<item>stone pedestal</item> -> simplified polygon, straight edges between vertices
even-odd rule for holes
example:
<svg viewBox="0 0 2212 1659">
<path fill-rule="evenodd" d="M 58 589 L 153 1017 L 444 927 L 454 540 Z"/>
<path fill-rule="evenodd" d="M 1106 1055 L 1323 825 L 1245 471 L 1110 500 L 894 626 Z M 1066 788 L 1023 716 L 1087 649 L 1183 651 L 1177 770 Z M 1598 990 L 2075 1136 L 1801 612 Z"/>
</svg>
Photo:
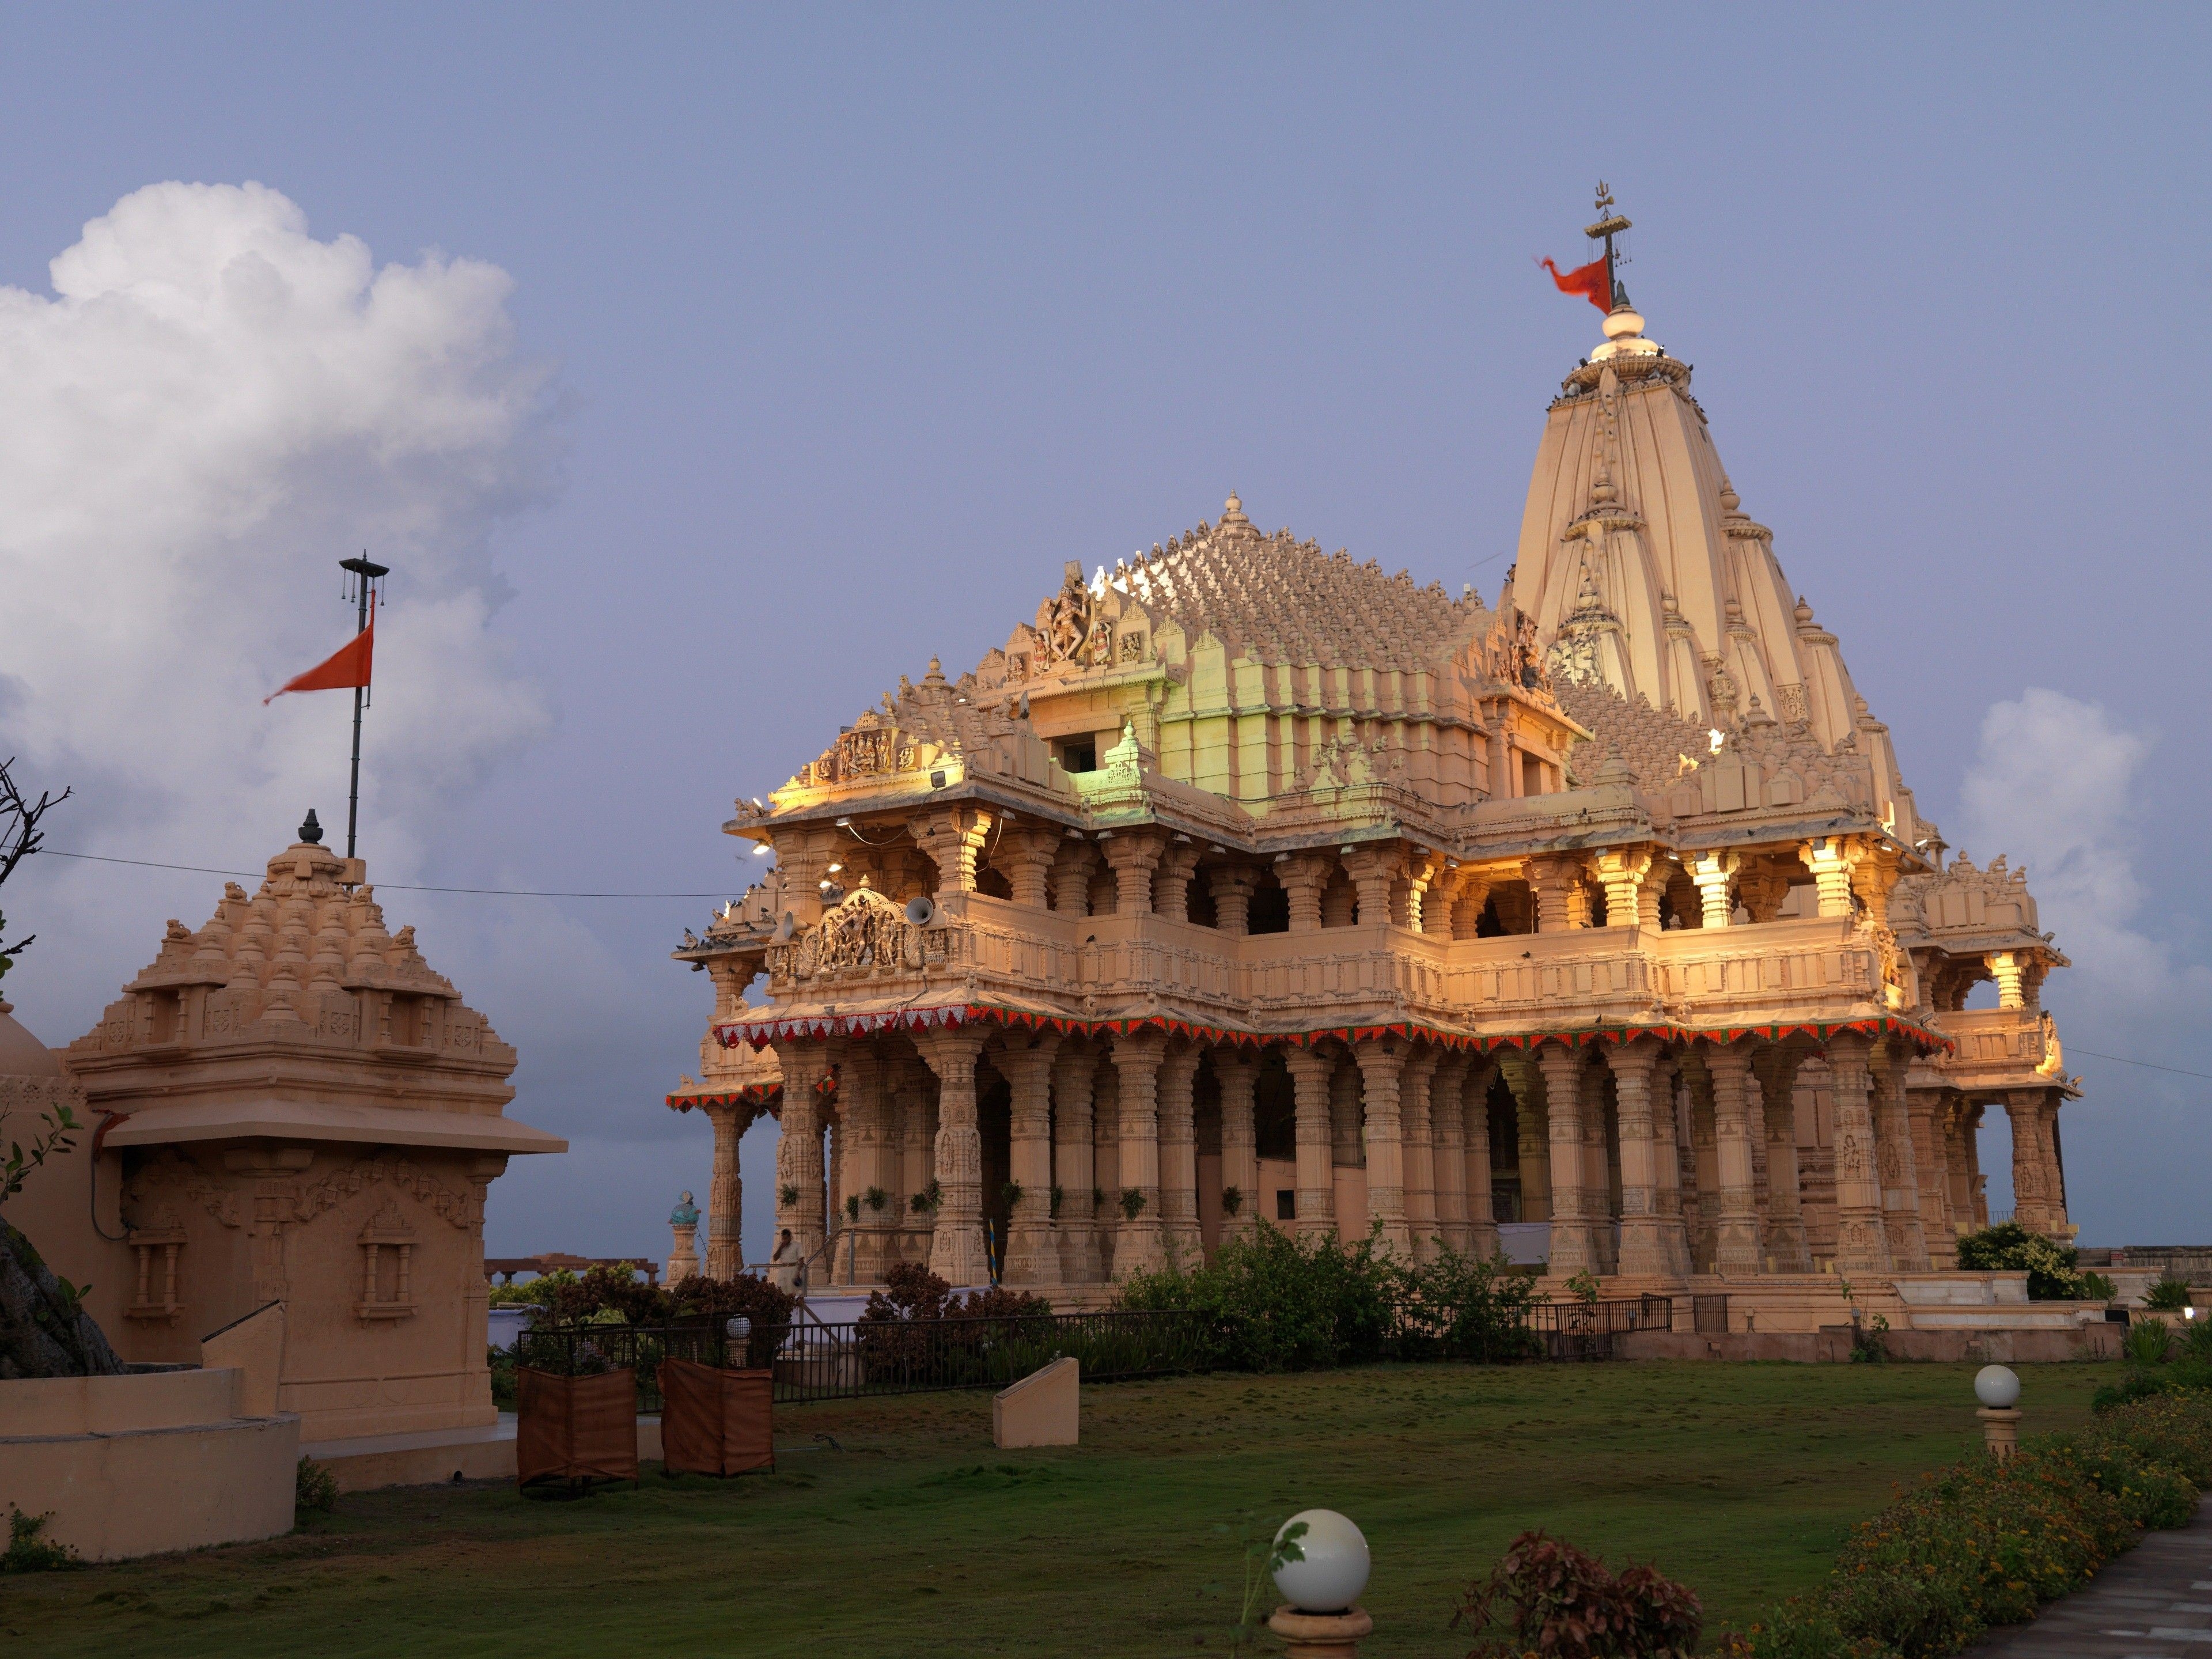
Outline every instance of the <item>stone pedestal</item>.
<svg viewBox="0 0 2212 1659">
<path fill-rule="evenodd" d="M 2018 1408 L 1980 1407 L 1976 1413 L 1983 1424 L 1986 1447 L 1999 1462 L 2009 1461 L 2018 1449 L 2019 1424 L 2022 1414 Z"/>
<path fill-rule="evenodd" d="M 1364 1610 L 1356 1607 L 1342 1613 L 1322 1614 L 1305 1613 L 1284 1603 L 1268 1618 L 1268 1629 L 1284 1639 L 1286 1652 L 1293 1659 L 1355 1659 L 1359 1640 L 1374 1631 L 1373 1620 Z"/>
</svg>

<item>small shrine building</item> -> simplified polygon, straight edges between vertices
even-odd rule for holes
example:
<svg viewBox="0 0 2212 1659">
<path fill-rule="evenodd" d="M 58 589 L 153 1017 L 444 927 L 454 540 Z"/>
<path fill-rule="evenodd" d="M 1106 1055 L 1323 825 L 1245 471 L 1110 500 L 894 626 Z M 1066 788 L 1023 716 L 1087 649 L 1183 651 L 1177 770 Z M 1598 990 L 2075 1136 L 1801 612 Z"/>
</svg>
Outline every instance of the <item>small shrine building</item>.
<svg viewBox="0 0 2212 1659">
<path fill-rule="evenodd" d="M 1494 605 L 1254 525 L 1234 495 L 1218 519 L 1085 577 L 1078 562 L 970 672 L 902 680 L 766 800 L 740 800 L 726 831 L 775 851 L 773 873 L 676 951 L 717 988 L 700 1073 L 666 1098 L 714 1123 L 708 1273 L 740 1270 L 738 1137 L 763 1113 L 781 1125 L 769 1200 L 817 1285 L 875 1283 L 895 1261 L 922 1261 L 957 1286 L 1000 1277 L 1071 1306 L 1097 1304 L 1121 1276 L 1203 1254 L 1255 1224 L 1381 1240 L 1397 1253 L 1486 1252 L 1535 1225 L 1551 1276 L 1600 1275 L 1612 1292 L 1723 1286 L 1771 1303 L 1779 1328 L 1839 1316 L 1838 1277 L 1872 1290 L 1954 1266 L 1956 1236 L 1989 1221 L 1977 1133 L 1992 1109 L 2009 1117 L 2017 1218 L 2039 1232 L 2069 1236 L 2058 1111 L 2075 1095 L 2040 990 L 2059 953 L 2019 872 L 1954 858 L 1901 780 L 1890 738 L 1723 468 L 1686 365 L 1662 349 L 1619 287 L 1601 341 L 1548 403 L 1513 566 Z M 1988 981 L 1997 1006 L 1963 1006 Z"/>
</svg>

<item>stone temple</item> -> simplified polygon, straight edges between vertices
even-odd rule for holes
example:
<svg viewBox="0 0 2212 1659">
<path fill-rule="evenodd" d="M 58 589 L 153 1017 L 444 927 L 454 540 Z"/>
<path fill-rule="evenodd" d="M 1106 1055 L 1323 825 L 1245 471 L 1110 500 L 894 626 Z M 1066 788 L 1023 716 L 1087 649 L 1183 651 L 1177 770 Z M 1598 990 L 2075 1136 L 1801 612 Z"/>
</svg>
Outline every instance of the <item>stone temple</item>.
<svg viewBox="0 0 2212 1659">
<path fill-rule="evenodd" d="M 953 1284 L 1030 1285 L 1064 1306 L 1097 1305 L 1121 1276 L 1200 1255 L 1254 1225 L 1380 1239 L 1393 1252 L 1516 1250 L 1618 1293 L 1721 1290 L 1767 1330 L 1835 1321 L 1847 1281 L 1862 1305 L 1911 1304 L 1954 1267 L 1956 1236 L 1989 1222 L 1977 1133 L 1992 1108 L 2008 1115 L 2018 1220 L 2068 1237 L 2058 1114 L 2076 1092 L 2039 990 L 2061 955 L 2019 871 L 1953 858 L 1900 777 L 1890 738 L 1725 471 L 1685 363 L 1666 354 L 1619 289 L 1602 337 L 1547 405 L 1513 566 L 1494 605 L 1254 525 L 1233 495 L 1219 518 L 1086 577 L 1076 562 L 971 672 L 902 680 L 766 800 L 740 800 L 726 832 L 774 850 L 773 872 L 674 954 L 710 974 L 717 994 L 701 1068 L 667 1103 L 704 1111 L 716 1135 L 707 1271 L 740 1269 L 738 1137 L 764 1112 L 781 1123 L 770 1200 L 814 1285 L 878 1283 L 891 1263 L 922 1261 Z M 1984 981 L 1997 1006 L 1964 1007 Z"/>
</svg>

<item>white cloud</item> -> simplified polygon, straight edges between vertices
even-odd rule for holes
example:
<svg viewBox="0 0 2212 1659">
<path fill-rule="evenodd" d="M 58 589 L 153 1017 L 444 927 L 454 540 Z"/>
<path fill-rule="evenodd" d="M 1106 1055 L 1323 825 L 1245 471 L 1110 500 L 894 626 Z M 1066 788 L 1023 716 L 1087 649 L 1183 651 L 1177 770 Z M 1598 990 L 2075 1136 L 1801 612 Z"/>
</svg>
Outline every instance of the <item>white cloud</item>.
<svg viewBox="0 0 2212 1659">
<path fill-rule="evenodd" d="M 2101 706 L 2046 689 L 2028 688 L 2019 699 L 1992 705 L 1984 720 L 1978 755 L 1961 787 L 1969 848 L 1987 857 L 2005 852 L 2015 867 L 2027 867 L 2044 926 L 2075 964 L 2053 988 L 2063 1000 L 2085 1004 L 2102 1015 L 2133 1017 L 2212 1006 L 2212 970 L 2183 959 L 2172 945 L 2139 925 L 2149 892 L 2135 871 L 2133 811 L 2136 776 L 2154 745 L 2149 738 L 2117 724 Z"/>
<path fill-rule="evenodd" d="M 505 592 L 488 551 L 494 526 L 550 494 L 552 372 L 519 355 L 506 305 L 513 283 L 494 265 L 434 253 L 379 267 L 357 238 L 314 239 L 299 206 L 267 187 L 161 183 L 128 195 L 51 264 L 52 296 L 0 287 L 0 752 L 20 755 L 27 781 L 79 792 L 49 823 L 54 847 L 250 869 L 279 847 L 309 804 L 342 836 L 349 697 L 339 692 L 260 699 L 349 636 L 336 560 L 364 550 L 396 570 L 380 626 L 362 813 L 375 830 L 372 875 L 404 880 L 441 819 L 500 759 L 550 729 L 549 708 L 488 625 Z M 100 867 L 39 860 L 36 889 L 9 896 L 43 937 L 8 987 L 18 997 L 46 981 L 49 1042 L 67 1042 L 159 942 L 160 910 Z M 185 919 L 203 921 L 216 893 L 209 890 Z"/>
</svg>

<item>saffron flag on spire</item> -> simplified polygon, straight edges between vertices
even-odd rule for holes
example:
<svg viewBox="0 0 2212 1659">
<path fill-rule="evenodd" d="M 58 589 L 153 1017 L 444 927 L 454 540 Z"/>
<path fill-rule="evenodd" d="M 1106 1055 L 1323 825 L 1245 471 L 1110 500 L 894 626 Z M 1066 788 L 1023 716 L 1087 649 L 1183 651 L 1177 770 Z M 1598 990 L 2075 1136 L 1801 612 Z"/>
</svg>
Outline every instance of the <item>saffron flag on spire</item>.
<svg viewBox="0 0 2212 1659">
<path fill-rule="evenodd" d="M 1606 258 L 1601 258 L 1563 274 L 1549 257 L 1539 261 L 1551 274 L 1557 288 L 1562 292 L 1582 295 L 1603 313 L 1611 313 L 1613 301 L 1612 284 Z"/>
<path fill-rule="evenodd" d="M 355 637 L 323 662 L 289 680 L 264 701 L 265 705 L 284 693 L 324 690 L 365 688 L 370 686 L 375 614 L 372 606 L 365 625 Z"/>
</svg>

